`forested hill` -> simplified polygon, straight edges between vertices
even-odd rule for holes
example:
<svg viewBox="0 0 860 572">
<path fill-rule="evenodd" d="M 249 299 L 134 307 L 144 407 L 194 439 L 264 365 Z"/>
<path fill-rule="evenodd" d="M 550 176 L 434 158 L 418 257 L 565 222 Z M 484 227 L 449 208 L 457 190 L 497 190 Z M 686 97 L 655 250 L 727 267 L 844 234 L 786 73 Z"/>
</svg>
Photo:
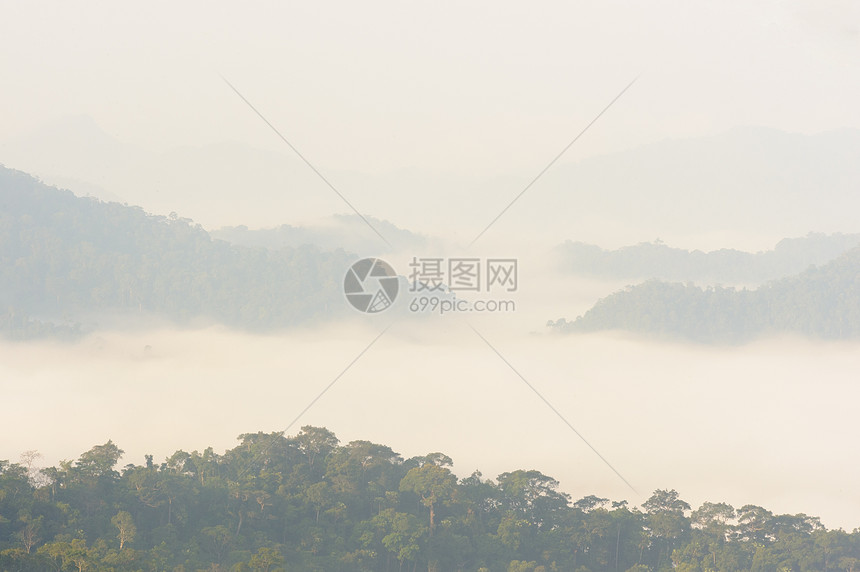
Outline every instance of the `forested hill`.
<svg viewBox="0 0 860 572">
<path fill-rule="evenodd" d="M 268 249 L 243 247 L 212 240 L 207 232 L 187 219 L 149 215 L 140 208 L 76 197 L 70 192 L 45 185 L 26 174 L 0 166 L 0 332 L 17 339 L 49 333 L 72 335 L 107 313 L 153 314 L 180 321 L 202 316 L 236 327 L 260 329 L 285 327 L 344 310 L 339 282 L 354 257 L 342 251 L 324 252 L 312 247 Z"/>
<path fill-rule="evenodd" d="M 460 480 L 452 472 L 452 460 L 441 452 L 405 459 L 387 446 L 361 440 L 343 444 L 326 428 L 306 426 L 296 435 L 256 433 L 241 435 L 238 446 L 221 454 L 212 450 L 175 453 L 161 463 L 147 455 L 144 463 L 117 467 L 122 451 L 111 441 L 82 453 L 78 459 L 40 470 L 36 452 L 25 452 L 20 463 L 0 462 L 0 571 L 40 572 L 205 571 L 385 572 L 427 570 L 431 572 L 570 572 L 704 570 L 764 572 L 782 570 L 834 572 L 860 569 L 860 531 L 825 530 L 816 516 L 777 514 L 751 503 L 736 509 L 725 502 L 706 502 L 694 510 L 675 490 L 657 490 L 639 507 L 588 494 L 573 502 L 555 479 L 536 470 L 513 470 L 487 480 L 478 471 Z"/>
<path fill-rule="evenodd" d="M 688 284 L 649 281 L 606 297 L 572 323 L 563 319 L 549 323 L 553 327 L 564 332 L 579 332 L 605 330 L 621 330 L 683 338 L 703 342 L 742 342 L 763 334 L 778 333 L 795 333 L 827 339 L 844 339 L 860 337 L 860 248 L 855 248 L 826 265 L 811 268 L 800 274 L 769 283 L 755 290 L 714 287 L 703 288 Z"/>
<path fill-rule="evenodd" d="M 726 249 L 707 252 L 674 248 L 659 241 L 628 246 L 613 250 L 606 250 L 591 244 L 568 241 L 555 249 L 560 269 L 571 274 L 616 279 L 656 279 L 685 282 L 689 281 L 711 284 L 759 284 L 801 272 L 811 265 L 819 265 L 827 263 L 860 244 L 860 234 L 834 234 L 810 233 L 806 237 L 782 239 L 773 250 L 755 253 Z"/>
<path fill-rule="evenodd" d="M 377 251 L 380 246 L 379 237 L 368 231 L 366 222 L 356 215 L 333 215 L 328 221 L 327 225 L 297 227 L 285 224 L 273 228 L 251 229 L 245 226 L 223 227 L 209 232 L 213 238 L 239 245 L 277 249 L 312 244 L 327 250 L 342 248 L 357 252 Z M 405 249 L 412 248 L 417 250 L 426 246 L 426 239 L 407 230 L 399 228 L 390 222 L 367 215 L 366 219 L 396 246 Z"/>
</svg>

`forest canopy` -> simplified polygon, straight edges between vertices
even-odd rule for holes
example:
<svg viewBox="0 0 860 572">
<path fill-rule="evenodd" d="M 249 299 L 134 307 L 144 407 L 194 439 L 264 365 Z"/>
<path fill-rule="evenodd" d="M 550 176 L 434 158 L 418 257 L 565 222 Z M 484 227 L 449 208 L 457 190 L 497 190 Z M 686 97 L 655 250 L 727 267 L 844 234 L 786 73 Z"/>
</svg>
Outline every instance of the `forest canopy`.
<svg viewBox="0 0 860 572">
<path fill-rule="evenodd" d="M 131 321 L 136 316 L 159 316 L 179 323 L 201 318 L 244 329 L 265 330 L 283 328 L 344 311 L 340 284 L 344 271 L 356 257 L 341 250 L 325 252 L 313 246 L 273 249 L 240 246 L 213 239 L 202 227 L 173 213 L 166 217 L 147 214 L 141 208 L 80 197 L 42 183 L 27 174 L 0 166 L 0 333 L 17 340 L 50 335 L 72 337 L 98 324 L 100 320 L 117 313 Z"/>
<path fill-rule="evenodd" d="M 509 470 L 490 480 L 477 471 L 462 479 L 453 474 L 453 459 L 439 452 L 406 459 L 387 446 L 360 440 L 342 444 L 333 432 L 323 427 L 304 426 L 296 435 L 257 432 L 240 435 L 238 445 L 220 454 L 210 447 L 201 452 L 179 450 L 160 462 L 147 454 L 142 464 L 117 465 L 124 452 L 110 440 L 54 467 L 38 468 L 39 454 L 30 450 L 16 463 L 0 460 L 0 571 L 276 571 L 379 571 L 405 570 L 497 572 L 696 570 L 744 571 L 852 571 L 860 566 L 860 531 L 827 530 L 815 516 L 776 514 L 760 506 L 707 502 L 694 509 L 673 489 L 657 490 L 639 507 L 589 494 L 573 502 L 555 479 L 536 470 Z"/>
<path fill-rule="evenodd" d="M 620 330 L 706 342 L 735 343 L 748 341 L 758 336 L 779 333 L 791 333 L 826 339 L 846 339 L 860 337 L 860 248 L 855 248 L 821 267 L 813 267 L 800 274 L 773 281 L 754 290 L 715 286 L 701 287 L 696 285 L 650 280 L 603 298 L 585 313 L 571 322 L 564 319 L 548 322 L 551 327 L 562 332 L 584 332 L 606 330 Z"/>
</svg>

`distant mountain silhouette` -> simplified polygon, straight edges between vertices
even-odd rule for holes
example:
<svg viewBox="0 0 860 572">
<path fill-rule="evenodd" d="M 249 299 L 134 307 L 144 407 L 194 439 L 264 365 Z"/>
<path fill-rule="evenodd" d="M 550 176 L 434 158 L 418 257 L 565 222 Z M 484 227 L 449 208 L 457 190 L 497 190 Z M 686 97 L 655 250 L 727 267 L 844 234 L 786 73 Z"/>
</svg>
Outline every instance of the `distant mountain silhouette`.
<svg viewBox="0 0 860 572">
<path fill-rule="evenodd" d="M 671 283 L 653 280 L 623 290 L 598 301 L 595 306 L 572 322 L 563 319 L 549 323 L 553 328 L 565 332 L 582 332 L 608 330 L 624 330 L 652 335 L 680 338 L 703 342 L 743 342 L 764 334 L 793 333 L 828 339 L 844 339 L 860 337 L 860 246 L 823 266 L 811 268 L 800 274 L 771 282 L 755 290 L 714 287 L 702 288 L 689 284 Z"/>
<path fill-rule="evenodd" d="M 860 232 L 860 222 L 854 214 L 860 206 L 860 130 L 848 129 L 809 135 L 792 134 L 765 128 L 738 128 L 718 135 L 658 142 L 625 151 L 554 165 L 493 229 L 494 234 L 532 232 L 557 241 L 568 239 L 600 244 L 634 243 L 657 236 L 671 242 L 710 243 L 717 247 L 727 239 L 739 245 L 752 238 L 758 243 L 788 236 L 800 236 L 812 229 L 824 231 Z M 525 176 L 518 185 L 498 185 L 493 202 L 501 207 L 529 182 Z"/>
<path fill-rule="evenodd" d="M 800 272 L 812 265 L 819 265 L 830 261 L 854 247 L 860 245 L 860 234 L 835 234 L 809 233 L 806 237 L 782 239 L 774 249 L 764 252 L 752 253 L 729 249 L 706 252 L 673 248 L 661 242 L 643 243 L 614 250 L 605 250 L 597 246 L 580 242 L 566 242 L 555 249 L 559 268 L 564 272 L 575 275 L 617 279 L 658 279 L 686 282 L 690 281 L 708 284 L 733 284 L 754 285 Z"/>
<path fill-rule="evenodd" d="M 143 209 L 74 196 L 71 192 L 50 187 L 22 172 L 0 167 L 0 331 L 20 339 L 50 333 L 75 334 L 114 312 L 129 316 L 154 315 L 178 322 L 204 318 L 236 327 L 260 330 L 283 328 L 345 312 L 341 283 L 346 269 L 356 257 L 341 250 L 329 253 L 312 246 L 272 250 L 239 246 L 212 239 L 203 228 L 174 214 L 168 217 L 148 215 Z"/>
<path fill-rule="evenodd" d="M 250 229 L 246 226 L 225 227 L 209 232 L 213 238 L 227 241 L 234 244 L 275 249 L 286 247 L 298 247 L 304 245 L 313 245 L 330 250 L 341 248 L 355 252 L 374 252 L 385 246 L 375 234 L 369 230 L 365 222 L 355 215 L 337 215 L 327 220 L 329 224 L 310 226 L 293 226 L 285 224 L 274 228 Z M 417 249 L 425 247 L 426 239 L 407 230 L 401 229 L 387 221 L 381 221 L 371 217 L 366 218 L 398 249 Z"/>
<path fill-rule="evenodd" d="M 663 141 L 623 151 L 576 161 L 575 149 L 549 170 L 495 226 L 490 236 L 545 235 L 557 242 L 565 238 L 600 243 L 635 242 L 643 237 L 716 236 L 723 235 L 769 237 L 800 236 L 810 230 L 860 232 L 856 213 L 860 207 L 860 129 L 847 129 L 810 135 L 787 133 L 767 128 L 747 127 L 711 136 Z M 161 153 L 148 152 L 117 140 L 85 116 L 61 119 L 30 135 L 0 142 L 0 163 L 35 174 L 50 184 L 63 184 L 83 197 L 99 187 L 152 213 L 191 215 L 209 229 L 244 224 L 261 229 L 352 212 L 288 147 L 277 153 L 231 142 L 171 148 Z M 427 235 L 446 233 L 468 241 L 532 179 L 537 172 L 513 172 L 452 174 L 444 164 L 431 171 L 405 168 L 387 173 L 343 172 L 328 166 L 333 158 L 317 152 L 311 159 L 333 184 L 348 196 L 362 213 Z"/>
</svg>

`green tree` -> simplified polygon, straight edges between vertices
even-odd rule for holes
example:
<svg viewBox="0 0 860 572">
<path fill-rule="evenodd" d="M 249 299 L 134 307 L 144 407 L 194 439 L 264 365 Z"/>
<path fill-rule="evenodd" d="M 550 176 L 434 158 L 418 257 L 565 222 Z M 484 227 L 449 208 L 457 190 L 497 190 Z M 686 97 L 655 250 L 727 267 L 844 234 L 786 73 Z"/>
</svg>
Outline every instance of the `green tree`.
<svg viewBox="0 0 860 572">
<path fill-rule="evenodd" d="M 681 499 L 675 490 L 661 490 L 657 489 L 643 505 L 647 512 L 647 522 L 652 538 L 658 547 L 656 566 L 659 570 L 664 561 L 664 556 L 671 556 L 675 544 L 690 528 L 689 520 L 684 513 L 690 509 L 690 505 Z M 664 562 L 672 563 L 667 557 Z"/>
<path fill-rule="evenodd" d="M 552 526 L 554 516 L 568 507 L 569 501 L 569 496 L 556 490 L 559 485 L 558 481 L 536 470 L 517 470 L 517 471 L 502 473 L 498 478 L 499 488 L 503 494 L 503 501 L 508 509 L 518 513 L 534 524 Z"/>
<path fill-rule="evenodd" d="M 336 447 L 339 442 L 334 433 L 324 428 L 309 426 L 303 426 L 295 439 L 298 446 L 299 450 L 305 454 L 309 469 L 313 474 L 315 462 L 321 457 L 324 457 Z"/>
<path fill-rule="evenodd" d="M 260 547 L 250 560 L 249 565 L 252 570 L 257 570 L 263 572 L 269 572 L 283 565 L 285 561 L 280 552 L 272 548 L 266 547 Z"/>
<path fill-rule="evenodd" d="M 126 511 L 119 511 L 111 520 L 111 522 L 117 530 L 117 537 L 119 541 L 119 550 L 122 551 L 126 543 L 132 542 L 134 540 L 137 530 L 132 517 L 130 513 Z"/>
<path fill-rule="evenodd" d="M 456 478 L 447 467 L 441 466 L 431 462 L 425 462 L 422 466 L 410 469 L 400 482 L 399 491 L 404 492 L 410 492 L 416 494 L 420 499 L 421 503 L 429 509 L 429 533 L 432 537 L 436 527 L 436 510 L 439 503 L 451 498 L 455 491 L 457 482 Z"/>
<path fill-rule="evenodd" d="M 331 487 L 325 482 L 322 481 L 308 486 L 305 490 L 305 496 L 315 510 L 315 520 L 318 524 L 321 510 L 325 509 L 333 504 L 333 498 L 331 494 Z"/>
<path fill-rule="evenodd" d="M 401 571 L 404 563 L 415 560 L 421 548 L 419 541 L 426 534 L 427 530 L 414 515 L 396 512 L 392 509 L 387 509 L 375 517 L 382 520 L 387 533 L 382 539 L 382 543 L 388 551 L 398 559 Z"/>
<path fill-rule="evenodd" d="M 117 447 L 111 440 L 102 445 L 95 446 L 88 451 L 82 454 L 76 463 L 74 468 L 76 475 L 84 479 L 98 479 L 104 477 L 115 478 L 118 474 L 113 469 L 124 452 Z"/>
</svg>

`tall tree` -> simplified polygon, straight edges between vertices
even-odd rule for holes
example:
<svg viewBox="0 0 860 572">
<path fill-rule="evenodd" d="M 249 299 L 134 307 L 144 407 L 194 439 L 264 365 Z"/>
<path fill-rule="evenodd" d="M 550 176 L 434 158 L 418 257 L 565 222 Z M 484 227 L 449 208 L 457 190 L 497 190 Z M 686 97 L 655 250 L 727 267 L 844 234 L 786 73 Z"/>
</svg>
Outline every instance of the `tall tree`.
<svg viewBox="0 0 860 572">
<path fill-rule="evenodd" d="M 117 530 L 117 537 L 119 541 L 119 550 L 122 551 L 126 543 L 133 541 L 137 532 L 137 529 L 135 525 L 131 514 L 126 511 L 119 511 L 111 520 L 111 522 Z"/>
</svg>

